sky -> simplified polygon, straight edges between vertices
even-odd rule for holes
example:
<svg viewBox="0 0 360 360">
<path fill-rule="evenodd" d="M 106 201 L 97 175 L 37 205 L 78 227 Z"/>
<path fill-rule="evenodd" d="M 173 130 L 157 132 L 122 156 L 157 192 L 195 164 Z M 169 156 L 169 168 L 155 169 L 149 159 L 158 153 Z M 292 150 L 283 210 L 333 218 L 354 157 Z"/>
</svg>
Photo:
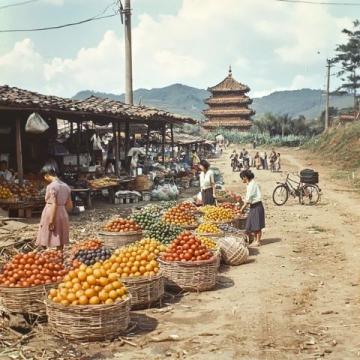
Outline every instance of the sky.
<svg viewBox="0 0 360 360">
<path fill-rule="evenodd" d="M 205 89 L 220 82 L 227 74 L 230 64 L 235 79 L 250 86 L 252 97 L 262 96 L 278 90 L 291 90 L 305 88 L 324 89 L 326 59 L 333 57 L 336 45 L 344 41 L 343 28 L 351 28 L 353 20 L 360 18 L 360 6 L 313 5 L 302 3 L 287 3 L 274 0 L 132 0 L 133 17 L 132 22 L 134 88 L 156 88 L 178 83 Z M 119 16 L 64 29 L 41 32 L 0 33 L 0 84 L 6 84 L 44 93 L 70 97 L 82 90 L 92 90 L 119 94 L 124 92 L 124 30 Z M 0 30 L 52 26 L 85 19 L 101 13 L 107 8 L 106 15 L 115 9 L 114 0 L 35 0 L 31 3 L 1 9 L 1 6 L 23 2 L 19 0 L 0 0 Z M 338 0 L 337 2 L 360 4 L 360 0 Z M 337 86 L 338 80 L 333 75 L 331 81 L 332 89 Z"/>
</svg>

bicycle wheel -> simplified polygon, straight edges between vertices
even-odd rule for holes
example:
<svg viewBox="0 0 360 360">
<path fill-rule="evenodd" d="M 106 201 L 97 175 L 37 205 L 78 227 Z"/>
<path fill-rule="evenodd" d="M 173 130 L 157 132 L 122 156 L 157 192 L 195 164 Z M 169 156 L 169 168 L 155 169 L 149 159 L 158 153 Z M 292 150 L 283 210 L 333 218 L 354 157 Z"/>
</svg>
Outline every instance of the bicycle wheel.
<svg viewBox="0 0 360 360">
<path fill-rule="evenodd" d="M 280 184 L 282 185 L 279 185 L 274 189 L 272 199 L 273 197 L 273 201 L 277 206 L 281 206 L 283 205 L 287 202 L 289 194 L 287 186 L 284 185 L 284 184 Z"/>
<path fill-rule="evenodd" d="M 316 185 L 306 184 L 302 187 L 301 191 L 301 195 L 299 199 L 302 204 L 309 205 L 314 205 L 318 203 L 320 199 L 320 193 L 318 188 Z"/>
</svg>

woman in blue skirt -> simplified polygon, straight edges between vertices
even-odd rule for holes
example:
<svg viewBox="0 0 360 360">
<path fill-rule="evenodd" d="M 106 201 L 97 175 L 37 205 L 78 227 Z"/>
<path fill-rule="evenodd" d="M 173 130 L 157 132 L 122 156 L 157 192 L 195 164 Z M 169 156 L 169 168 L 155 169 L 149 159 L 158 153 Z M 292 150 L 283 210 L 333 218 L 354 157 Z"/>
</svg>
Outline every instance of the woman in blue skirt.
<svg viewBox="0 0 360 360">
<path fill-rule="evenodd" d="M 255 239 L 254 246 L 260 246 L 262 231 L 265 227 L 265 213 L 264 208 L 262 202 L 262 198 L 260 188 L 258 184 L 254 180 L 254 175 L 251 170 L 245 170 L 240 173 L 241 180 L 247 185 L 247 190 L 244 204 L 242 208 L 242 213 L 248 206 L 250 209 L 246 223 L 246 227 L 245 228 L 247 235 L 254 235 Z"/>
</svg>

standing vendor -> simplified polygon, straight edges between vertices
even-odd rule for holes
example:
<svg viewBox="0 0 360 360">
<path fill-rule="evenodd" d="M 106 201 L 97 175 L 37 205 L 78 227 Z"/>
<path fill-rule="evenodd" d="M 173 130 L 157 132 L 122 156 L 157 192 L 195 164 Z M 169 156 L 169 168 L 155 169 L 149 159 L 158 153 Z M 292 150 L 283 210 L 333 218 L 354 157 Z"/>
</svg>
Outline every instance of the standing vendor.
<svg viewBox="0 0 360 360">
<path fill-rule="evenodd" d="M 8 170 L 8 166 L 7 162 L 3 160 L 3 161 L 0 162 L 0 180 L 7 181 L 5 182 L 10 182 L 14 180 L 14 177 L 12 172 Z"/>
<path fill-rule="evenodd" d="M 200 165 L 199 166 L 201 171 L 200 176 L 200 185 L 203 205 L 214 205 L 215 203 L 216 195 L 216 191 L 215 193 L 216 186 L 214 178 L 214 174 L 212 170 L 210 170 L 210 166 L 209 162 L 204 159 L 200 161 Z"/>
<path fill-rule="evenodd" d="M 45 199 L 46 204 L 41 217 L 36 243 L 37 246 L 51 247 L 55 246 L 61 251 L 65 245 L 69 243 L 69 222 L 68 211 L 72 210 L 71 190 L 68 185 L 61 181 L 57 176 L 55 168 L 50 165 L 46 165 L 41 169 L 41 174 L 49 185 L 47 185 Z"/>
<path fill-rule="evenodd" d="M 260 188 L 258 184 L 254 180 L 254 175 L 251 170 L 245 170 L 240 173 L 241 180 L 247 185 L 247 190 L 246 194 L 245 203 L 241 209 L 242 213 L 249 205 L 250 209 L 246 222 L 245 230 L 248 235 L 254 235 L 255 239 L 254 246 L 260 246 L 262 231 L 265 227 L 265 213 L 263 205 L 261 200 L 262 198 Z"/>
</svg>

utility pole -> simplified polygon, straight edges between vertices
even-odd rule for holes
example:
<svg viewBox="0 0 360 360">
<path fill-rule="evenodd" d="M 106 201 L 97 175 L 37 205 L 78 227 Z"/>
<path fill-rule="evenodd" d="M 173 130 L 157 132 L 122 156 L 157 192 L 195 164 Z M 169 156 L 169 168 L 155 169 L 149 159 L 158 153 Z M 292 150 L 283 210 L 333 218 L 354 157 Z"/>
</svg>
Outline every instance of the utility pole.
<svg viewBox="0 0 360 360">
<path fill-rule="evenodd" d="M 326 94 L 326 98 L 325 117 L 325 124 L 324 128 L 325 132 L 328 128 L 329 126 L 329 111 L 330 93 L 330 76 L 331 62 L 328 58 L 327 61 L 327 81 Z"/>
<path fill-rule="evenodd" d="M 131 9 L 130 0 L 125 0 L 125 5 L 123 11 L 124 16 L 125 14 L 125 22 L 124 20 L 125 28 L 125 79 L 126 83 L 125 90 L 125 103 L 133 105 L 133 92 L 132 69 L 132 53 L 131 30 Z"/>
</svg>

